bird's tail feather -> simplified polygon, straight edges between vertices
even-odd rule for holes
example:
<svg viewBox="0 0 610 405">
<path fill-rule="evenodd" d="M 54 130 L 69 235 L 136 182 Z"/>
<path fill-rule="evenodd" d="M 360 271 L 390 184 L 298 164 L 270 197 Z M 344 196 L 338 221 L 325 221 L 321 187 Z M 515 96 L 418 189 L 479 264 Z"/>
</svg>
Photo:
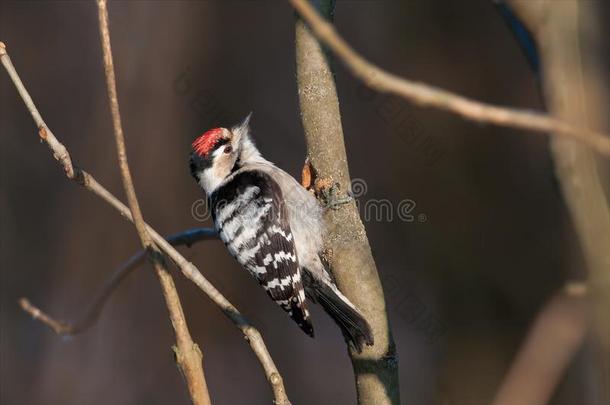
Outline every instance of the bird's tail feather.
<svg viewBox="0 0 610 405">
<path fill-rule="evenodd" d="M 317 301 L 334 320 L 338 324 L 342 331 L 345 338 L 352 343 L 355 349 L 360 353 L 364 344 L 373 345 L 374 341 L 373 335 L 370 326 L 364 317 L 336 287 L 328 284 L 316 283 L 315 290 L 315 297 Z"/>
</svg>

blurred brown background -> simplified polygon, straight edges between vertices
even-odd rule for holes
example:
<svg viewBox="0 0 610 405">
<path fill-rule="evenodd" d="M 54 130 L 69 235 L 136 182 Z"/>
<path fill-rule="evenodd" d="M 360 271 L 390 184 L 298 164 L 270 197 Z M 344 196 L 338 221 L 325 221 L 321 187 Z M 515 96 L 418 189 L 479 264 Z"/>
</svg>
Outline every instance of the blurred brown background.
<svg viewBox="0 0 610 405">
<path fill-rule="evenodd" d="M 582 274 L 583 264 L 567 214 L 556 185 L 545 136 L 473 124 L 442 112 L 418 109 L 391 97 L 369 92 L 338 64 L 336 76 L 352 177 L 365 180 L 368 192 L 360 200 L 387 199 L 394 205 L 394 220 L 367 221 L 367 229 L 384 286 L 400 360 L 401 397 L 404 404 L 488 404 L 537 310 L 568 275 Z M 38 142 L 36 128 L 4 71 L 0 75 L 0 225 L 1 295 L 0 392 L 1 404 L 187 404 L 189 397 L 171 356 L 173 337 L 157 280 L 148 266 L 136 272 L 117 290 L 98 323 L 86 333 L 70 339 L 60 338 L 19 310 L 15 302 L 23 295 L 61 319 L 75 319 L 110 273 L 139 247 L 134 229 L 100 200 L 67 181 L 45 147 Z M 129 158 L 145 218 L 163 234 L 203 225 L 191 215 L 192 204 L 203 197 L 188 173 L 187 156 L 191 139 L 212 126 L 233 124 L 253 109 L 253 135 L 266 157 L 298 176 L 305 150 L 297 103 L 294 61 L 294 13 L 284 1 L 116 1 L 109 4 L 114 56 Z M 542 109 L 536 80 L 511 34 L 490 1 L 370 1 L 338 1 L 336 16 L 337 29 L 359 52 L 390 71 L 492 103 Z M 103 76 L 95 4 L 90 1 L 0 1 L 0 40 L 5 42 L 16 67 L 49 126 L 69 148 L 76 163 L 93 174 L 115 194 L 122 196 Z M 261 330 L 295 404 L 349 404 L 355 401 L 352 371 L 339 330 L 321 310 L 314 311 L 317 339 L 309 339 L 277 308 L 216 241 L 181 249 Z M 213 400 L 219 404 L 268 404 L 272 398 L 260 367 L 240 333 L 202 293 L 176 273 L 176 279 L 194 339 L 203 347 L 206 375 Z M 590 367 L 586 348 L 579 353 L 554 396 L 553 404 L 588 404 Z M 408 198 L 415 202 L 413 223 L 396 219 L 397 204 Z"/>
</svg>

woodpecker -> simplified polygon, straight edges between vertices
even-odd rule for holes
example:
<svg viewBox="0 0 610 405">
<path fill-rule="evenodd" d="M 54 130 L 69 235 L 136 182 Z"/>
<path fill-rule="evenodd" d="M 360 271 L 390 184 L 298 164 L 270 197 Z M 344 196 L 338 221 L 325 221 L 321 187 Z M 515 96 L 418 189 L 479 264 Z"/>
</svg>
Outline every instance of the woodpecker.
<svg viewBox="0 0 610 405">
<path fill-rule="evenodd" d="M 314 332 L 308 308 L 308 300 L 319 303 L 340 327 L 345 338 L 360 353 L 364 344 L 372 345 L 374 341 L 370 326 L 358 310 L 339 290 L 320 258 L 323 246 L 324 227 L 322 219 L 323 209 L 312 194 L 291 176 L 261 155 L 250 136 L 249 115 L 239 124 L 230 128 L 215 128 L 207 131 L 193 141 L 190 162 L 191 174 L 207 196 L 216 230 L 230 253 L 258 282 L 266 292 L 298 325 L 307 334 L 313 338 Z"/>
</svg>

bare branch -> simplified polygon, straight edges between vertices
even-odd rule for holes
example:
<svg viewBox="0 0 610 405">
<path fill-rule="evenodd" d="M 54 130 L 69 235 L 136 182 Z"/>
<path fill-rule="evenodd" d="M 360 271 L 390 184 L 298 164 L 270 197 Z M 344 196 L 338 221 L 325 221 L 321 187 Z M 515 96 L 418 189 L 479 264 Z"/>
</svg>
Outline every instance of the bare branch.
<svg viewBox="0 0 610 405">
<path fill-rule="evenodd" d="M 267 379 L 273 391 L 275 404 L 282 405 L 290 404 L 283 384 L 283 380 L 260 334 L 234 306 L 201 274 L 197 267 L 187 260 L 170 244 L 150 226 L 146 225 L 154 243 L 168 256 L 181 271 L 183 275 L 197 285 L 223 312 L 242 332 L 263 368 Z M 40 121 L 40 132 L 44 131 L 47 136 L 40 138 L 47 145 L 58 162 L 63 167 L 67 177 L 102 199 L 119 212 L 123 218 L 131 222 L 132 218 L 130 209 L 126 206 L 104 187 L 89 173 L 72 164 L 69 153 L 63 144 L 58 141 L 43 121 L 37 119 L 40 115 L 18 75 L 4 46 L 0 46 L 0 60 L 7 71 L 37 125 Z M 60 158 L 62 151 L 65 151 L 65 157 Z"/>
<path fill-rule="evenodd" d="M 541 113 L 512 108 L 500 107 L 472 100 L 445 90 L 405 79 L 387 72 L 369 62 L 352 49 L 337 33 L 333 26 L 320 17 L 307 0 L 289 0 L 294 7 L 311 28 L 318 38 L 336 54 L 347 66 L 355 76 L 372 88 L 382 92 L 393 93 L 421 106 L 426 106 L 448 111 L 474 121 L 494 124 L 502 126 L 518 128 L 543 133 L 566 136 L 580 141 L 593 148 L 600 153 L 610 156 L 610 137 L 606 134 L 575 126 Z"/>
<path fill-rule="evenodd" d="M 145 225 L 136 195 L 128 162 L 118 100 L 110 38 L 106 0 L 97 0 L 99 25 L 103 55 L 104 69 L 111 112 L 120 170 L 125 192 L 127 196 L 128 204 L 130 208 L 138 235 L 145 250 L 155 249 Z M 152 255 L 151 259 L 154 263 L 154 258 Z"/>
<path fill-rule="evenodd" d="M 27 298 L 20 298 L 18 302 L 21 308 L 35 319 L 50 327 L 56 333 L 62 335 L 67 333 L 65 332 L 71 329 L 71 325 L 62 321 L 53 318 L 32 304 L 30 302 Z"/>
<path fill-rule="evenodd" d="M 31 115 L 39 130 L 39 135 L 42 141 L 46 142 L 54 157 L 62 166 L 67 177 L 71 179 L 75 179 L 75 173 L 70 156 L 65 147 L 56 139 L 54 135 L 45 123 L 24 86 L 15 70 L 7 67 L 6 63 L 11 63 L 4 43 L 0 42 L 0 54 L 7 71 Z"/>
<path fill-rule="evenodd" d="M 76 322 L 67 322 L 55 319 L 34 305 L 26 298 L 20 298 L 19 304 L 23 310 L 30 314 L 33 318 L 38 320 L 50 327 L 56 333 L 60 335 L 75 335 L 83 332 L 95 324 L 110 297 L 123 280 L 143 263 L 146 256 L 145 251 L 142 250 L 133 255 L 118 268 L 113 275 L 100 290 L 83 315 Z M 167 241 L 173 246 L 185 245 L 189 247 L 198 242 L 204 240 L 215 239 L 217 235 L 215 230 L 208 228 L 196 228 L 168 237 Z"/>
<path fill-rule="evenodd" d="M 186 380 L 192 402 L 196 405 L 209 405 L 211 402 L 202 366 L 202 353 L 198 346 L 194 343 L 190 334 L 183 310 L 172 276 L 168 273 L 165 257 L 153 243 L 147 229 L 140 209 L 128 163 L 125 143 L 120 114 L 108 23 L 106 0 L 97 0 L 98 17 L 106 81 L 119 163 L 122 181 L 136 230 L 147 257 L 153 266 L 159 278 L 169 315 L 176 337 L 175 358 Z"/>
<path fill-rule="evenodd" d="M 492 405 L 541 405 L 549 403 L 553 393 L 575 353 L 581 346 L 585 336 L 587 327 L 587 305 L 586 286 L 582 283 L 568 283 L 563 290 L 555 294 L 545 305 L 536 318 L 525 340 L 498 391 Z"/>
</svg>

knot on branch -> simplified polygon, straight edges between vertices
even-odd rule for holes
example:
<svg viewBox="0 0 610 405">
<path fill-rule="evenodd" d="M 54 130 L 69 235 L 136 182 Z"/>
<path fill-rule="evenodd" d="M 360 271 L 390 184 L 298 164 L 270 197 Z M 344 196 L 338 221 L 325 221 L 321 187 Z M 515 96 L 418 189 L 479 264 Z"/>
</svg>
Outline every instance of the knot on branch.
<svg viewBox="0 0 610 405">
<path fill-rule="evenodd" d="M 41 126 L 39 129 L 39 135 L 40 139 L 44 142 L 47 142 L 48 134 L 46 128 Z"/>
<path fill-rule="evenodd" d="M 177 345 L 172 345 L 171 347 L 174 357 L 174 361 L 183 377 L 186 377 L 185 371 L 183 367 L 185 360 L 184 356 Z"/>
<path fill-rule="evenodd" d="M 172 345 L 171 348 L 173 352 L 174 356 L 174 361 L 178 364 L 180 364 L 182 358 L 180 350 L 176 345 Z"/>
<path fill-rule="evenodd" d="M 244 337 L 248 342 L 252 342 L 255 341 L 261 337 L 259 332 L 252 326 L 248 325 L 242 328 L 242 329 L 244 336 Z"/>
<path fill-rule="evenodd" d="M 282 383 L 282 379 L 278 373 L 274 372 L 272 373 L 271 373 L 269 377 L 269 381 L 275 386 L 276 386 Z"/>
<path fill-rule="evenodd" d="M 197 343 L 193 343 L 193 349 L 196 354 L 200 360 L 203 358 L 203 354 L 198 344 Z"/>
</svg>

